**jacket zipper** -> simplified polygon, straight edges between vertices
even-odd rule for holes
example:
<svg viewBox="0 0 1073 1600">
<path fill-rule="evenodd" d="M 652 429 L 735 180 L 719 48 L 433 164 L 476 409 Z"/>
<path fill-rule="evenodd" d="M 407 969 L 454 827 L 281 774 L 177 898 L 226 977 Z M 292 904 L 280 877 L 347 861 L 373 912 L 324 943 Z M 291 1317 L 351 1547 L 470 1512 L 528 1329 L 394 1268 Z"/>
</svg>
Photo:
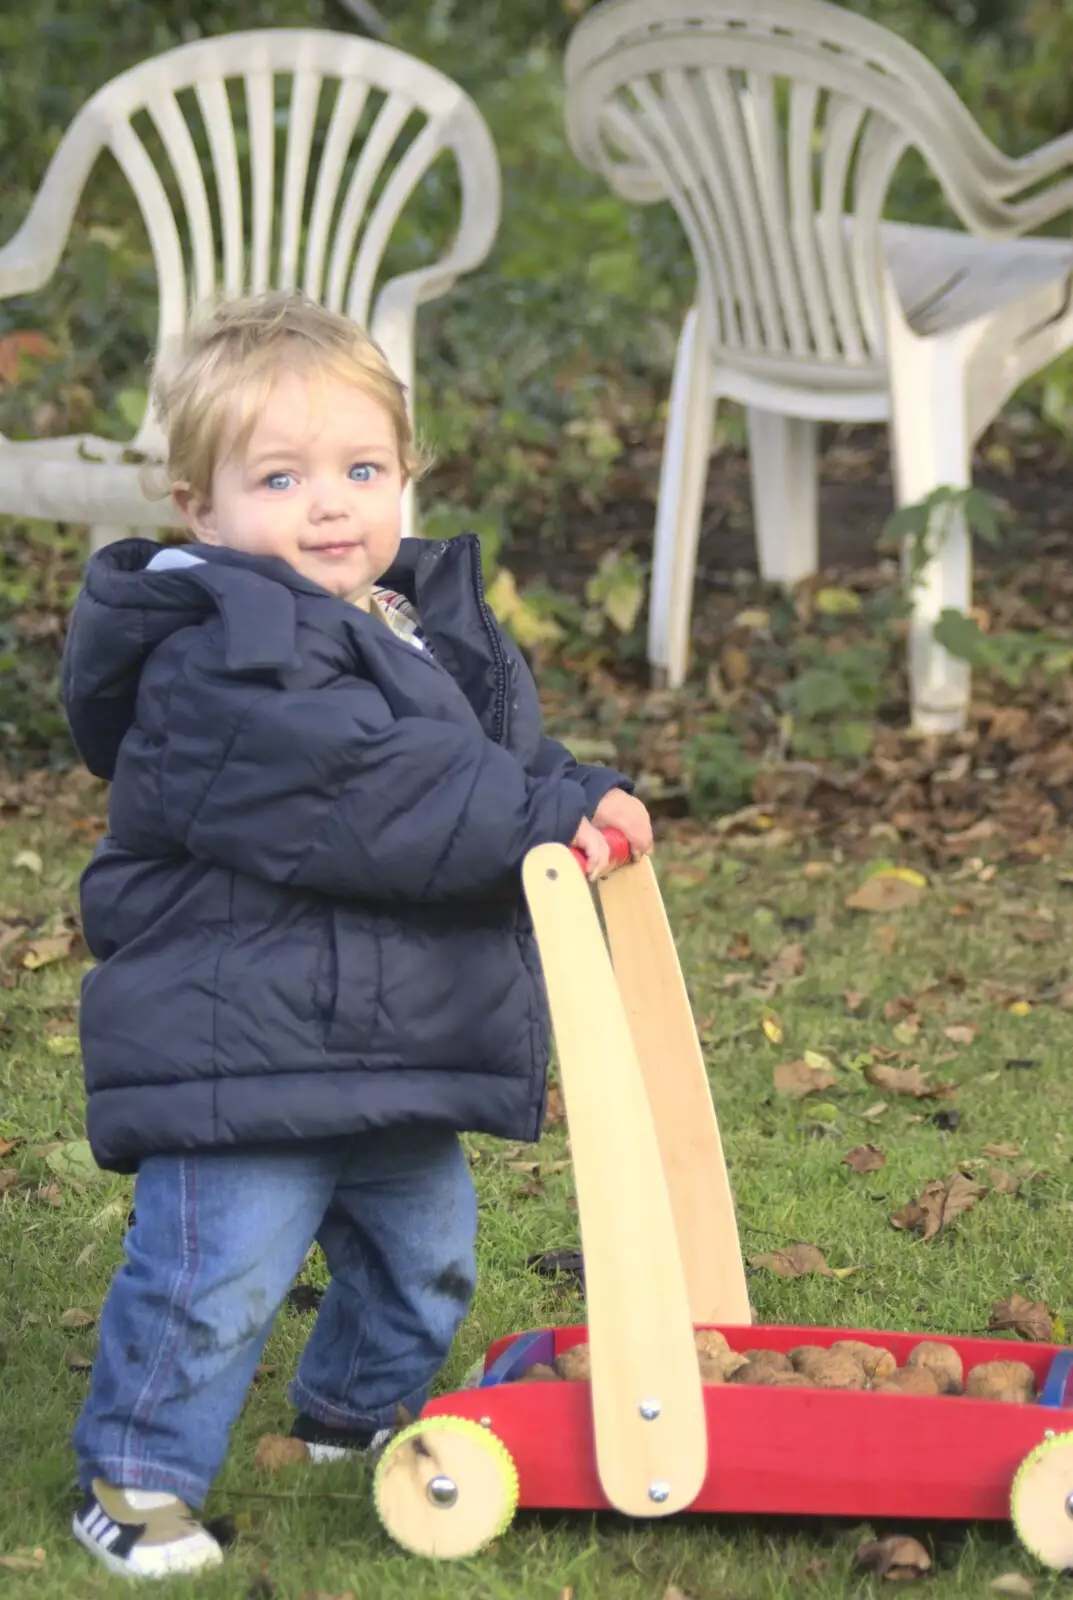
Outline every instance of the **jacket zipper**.
<svg viewBox="0 0 1073 1600">
<path fill-rule="evenodd" d="M 475 588 L 483 623 L 490 642 L 495 660 L 497 677 L 497 689 L 493 712 L 493 739 L 500 744 L 504 744 L 507 728 L 507 696 L 508 674 L 507 660 L 499 636 L 498 630 L 485 596 L 484 582 L 478 541 L 474 538 L 471 547 L 474 568 Z"/>
</svg>

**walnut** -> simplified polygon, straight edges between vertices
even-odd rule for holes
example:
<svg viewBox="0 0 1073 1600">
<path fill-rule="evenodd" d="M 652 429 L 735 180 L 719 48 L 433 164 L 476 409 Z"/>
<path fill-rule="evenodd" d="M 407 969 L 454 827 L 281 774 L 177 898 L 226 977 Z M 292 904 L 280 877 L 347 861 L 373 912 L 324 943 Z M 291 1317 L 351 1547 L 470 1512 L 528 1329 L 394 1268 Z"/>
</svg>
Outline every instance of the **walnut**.
<svg viewBox="0 0 1073 1600">
<path fill-rule="evenodd" d="M 716 1330 L 703 1328 L 695 1331 L 694 1340 L 697 1351 L 713 1355 L 729 1352 L 728 1342 L 723 1334 Z"/>
<path fill-rule="evenodd" d="M 936 1397 L 941 1393 L 940 1384 L 940 1375 L 934 1368 L 923 1366 L 907 1367 L 896 1370 L 886 1378 L 873 1384 L 874 1393 L 897 1393 L 931 1397 Z"/>
<path fill-rule="evenodd" d="M 743 1352 L 746 1361 L 753 1366 L 763 1367 L 784 1373 L 793 1371 L 793 1366 L 789 1357 L 782 1352 L 770 1349 L 750 1349 Z"/>
<path fill-rule="evenodd" d="M 543 1363 L 535 1363 L 523 1372 L 519 1381 L 528 1382 L 561 1382 L 560 1375 L 553 1367 Z"/>
<path fill-rule="evenodd" d="M 586 1341 L 569 1347 L 556 1357 L 553 1364 L 556 1373 L 562 1378 L 569 1381 L 591 1381 L 590 1347 Z"/>
<path fill-rule="evenodd" d="M 957 1394 L 962 1391 L 964 1380 L 963 1364 L 958 1351 L 948 1344 L 926 1341 L 915 1346 L 908 1356 L 906 1366 L 911 1369 L 923 1367 L 934 1372 L 938 1381 L 940 1392 L 948 1394 Z"/>
<path fill-rule="evenodd" d="M 780 1368 L 763 1363 L 750 1361 L 746 1363 L 732 1374 L 727 1381 L 731 1383 L 778 1387 L 809 1387 L 813 1386 L 805 1376 L 790 1369 Z"/>
<path fill-rule="evenodd" d="M 1003 1401 L 1009 1403 L 1029 1403 L 1035 1398 L 1035 1383 L 1033 1371 L 1027 1364 L 1016 1361 L 993 1361 L 978 1364 L 970 1370 L 966 1382 L 966 1393 L 972 1397 Z"/>
<path fill-rule="evenodd" d="M 886 1347 L 874 1346 L 864 1341 L 850 1340 L 839 1340 L 831 1346 L 832 1351 L 848 1354 L 860 1365 L 866 1376 L 872 1382 L 883 1381 L 897 1369 L 897 1362 L 893 1354 Z"/>
<path fill-rule="evenodd" d="M 744 1356 L 726 1349 L 720 1352 L 697 1351 L 697 1357 L 702 1381 L 706 1383 L 722 1383 L 728 1381 L 736 1371 L 741 1369 L 746 1363 Z"/>
<path fill-rule="evenodd" d="M 867 1381 L 863 1369 L 853 1357 L 845 1352 L 838 1352 L 828 1349 L 802 1347 L 793 1353 L 795 1369 L 816 1387 L 836 1389 L 864 1389 Z"/>
</svg>

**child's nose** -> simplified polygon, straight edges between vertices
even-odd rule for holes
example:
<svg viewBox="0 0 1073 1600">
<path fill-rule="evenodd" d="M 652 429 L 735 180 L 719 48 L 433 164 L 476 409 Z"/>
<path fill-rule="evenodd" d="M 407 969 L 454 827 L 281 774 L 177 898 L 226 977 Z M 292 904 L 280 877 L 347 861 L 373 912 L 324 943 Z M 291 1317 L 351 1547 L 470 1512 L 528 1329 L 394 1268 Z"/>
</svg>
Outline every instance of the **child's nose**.
<svg viewBox="0 0 1073 1600">
<path fill-rule="evenodd" d="M 314 520 L 332 519 L 345 515 L 347 508 L 344 486 L 333 477 L 313 480 L 310 513 Z"/>
</svg>

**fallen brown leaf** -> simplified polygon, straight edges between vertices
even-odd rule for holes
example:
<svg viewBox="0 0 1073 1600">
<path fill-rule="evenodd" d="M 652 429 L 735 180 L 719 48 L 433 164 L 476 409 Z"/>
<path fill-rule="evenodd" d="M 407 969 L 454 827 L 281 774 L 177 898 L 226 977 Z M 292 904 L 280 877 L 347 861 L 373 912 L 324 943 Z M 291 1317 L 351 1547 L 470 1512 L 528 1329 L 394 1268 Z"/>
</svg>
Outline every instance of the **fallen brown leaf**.
<svg viewBox="0 0 1073 1600">
<path fill-rule="evenodd" d="M 765 1269 L 782 1278 L 793 1279 L 813 1274 L 842 1279 L 859 1269 L 855 1268 L 831 1269 L 823 1253 L 815 1245 L 799 1243 L 780 1250 L 765 1253 L 749 1258 L 749 1265 Z"/>
<path fill-rule="evenodd" d="M 829 1088 L 836 1082 L 835 1076 L 825 1069 L 810 1066 L 802 1059 L 775 1066 L 773 1074 L 774 1087 L 777 1092 L 795 1100 L 803 1098 L 809 1094 Z"/>
<path fill-rule="evenodd" d="M 952 1220 L 972 1207 L 987 1191 L 986 1186 L 975 1182 L 959 1171 L 945 1183 L 940 1180 L 933 1180 L 925 1185 L 918 1200 L 909 1203 L 891 1217 L 892 1226 L 902 1231 L 922 1231 L 922 1242 L 932 1239 Z"/>
<path fill-rule="evenodd" d="M 65 1358 L 65 1364 L 68 1370 L 77 1373 L 87 1372 L 91 1370 L 93 1363 L 92 1358 L 84 1352 L 73 1348 L 67 1354 Z"/>
<path fill-rule="evenodd" d="M 792 943 L 783 947 L 765 969 L 765 977 L 769 980 L 780 982 L 802 975 L 805 967 L 804 946 L 800 943 Z"/>
<path fill-rule="evenodd" d="M 842 998 L 846 1012 L 851 1015 L 858 1012 L 867 997 L 863 991 L 850 988 L 843 991 Z"/>
<path fill-rule="evenodd" d="M 913 1581 L 922 1577 L 931 1570 L 932 1562 L 927 1552 L 917 1540 L 906 1536 L 893 1535 L 883 1539 L 862 1544 L 855 1553 L 855 1564 L 859 1570 L 874 1572 L 881 1577 L 898 1580 Z"/>
<path fill-rule="evenodd" d="M 96 1322 L 97 1318 L 96 1314 L 79 1307 L 72 1307 L 61 1314 L 60 1325 L 66 1329 L 79 1329 L 91 1326 Z"/>
<path fill-rule="evenodd" d="M 690 1600 L 690 1597 L 685 1594 L 678 1586 L 671 1584 L 665 1590 L 662 1600 Z M 572 1600 L 573 1590 L 566 1590 L 559 1600 Z"/>
<path fill-rule="evenodd" d="M 853 1148 L 843 1157 L 843 1164 L 850 1166 L 852 1170 L 862 1174 L 879 1170 L 885 1165 L 886 1158 L 880 1148 L 870 1144 Z"/>
<path fill-rule="evenodd" d="M 961 1023 L 948 1026 L 942 1030 L 945 1037 L 955 1044 L 962 1045 L 971 1045 L 981 1031 L 978 1025 L 970 1023 Z"/>
<path fill-rule="evenodd" d="M 303 1441 L 285 1436 L 266 1434 L 259 1441 L 254 1451 L 253 1462 L 255 1469 L 266 1474 L 273 1474 L 293 1465 L 309 1461 L 309 1454 Z"/>
<path fill-rule="evenodd" d="M 1013 1159 L 1021 1155 L 1021 1146 L 1011 1143 L 1000 1143 L 998 1144 L 990 1144 L 983 1146 L 983 1153 L 996 1159 Z"/>
<path fill-rule="evenodd" d="M 924 886 L 893 874 L 876 873 L 845 898 L 845 904 L 848 908 L 873 913 L 887 913 L 912 907 L 918 903 L 924 891 Z"/>
<path fill-rule="evenodd" d="M 38 1547 L 33 1549 L 25 1548 L 18 1550 L 10 1556 L 0 1556 L 0 1568 L 11 1571 L 25 1573 L 38 1572 L 46 1562 L 46 1553 L 43 1548 Z"/>
<path fill-rule="evenodd" d="M 19 1177 L 19 1172 L 17 1168 L 11 1167 L 0 1167 L 0 1195 L 12 1188 L 17 1184 Z"/>
<path fill-rule="evenodd" d="M 955 1092 L 957 1086 L 953 1084 L 932 1086 L 917 1064 L 901 1069 L 874 1062 L 864 1065 L 863 1072 L 864 1079 L 875 1087 L 894 1094 L 911 1096 L 915 1098 L 946 1098 Z"/>
<path fill-rule="evenodd" d="M 8 1139 L 0 1139 L 0 1158 L 5 1157 L 25 1141 L 20 1137 Z"/>
<path fill-rule="evenodd" d="M 70 956 L 76 935 L 73 931 L 68 931 L 57 936 L 40 938 L 29 942 L 23 949 L 21 955 L 21 966 L 32 971 L 65 959 Z"/>
<path fill-rule="evenodd" d="M 62 1203 L 62 1192 L 59 1183 L 53 1182 L 46 1185 L 40 1186 L 33 1191 L 33 1198 L 40 1202 L 56 1208 L 60 1207 Z"/>
<path fill-rule="evenodd" d="M 994 1593 L 1009 1596 L 1017 1596 L 1021 1597 L 1030 1596 L 1034 1593 L 1034 1585 L 1030 1579 L 1020 1573 L 1010 1572 L 998 1576 L 990 1582 L 989 1588 Z"/>
<path fill-rule="evenodd" d="M 550 1085 L 548 1092 L 547 1107 L 544 1122 L 544 1128 L 560 1125 L 565 1119 L 565 1106 L 561 1089 L 556 1085 Z"/>
<path fill-rule="evenodd" d="M 1019 1192 L 1023 1180 L 1009 1169 L 993 1167 L 988 1170 L 988 1181 L 992 1189 L 999 1193 L 1015 1195 Z"/>
<path fill-rule="evenodd" d="M 1027 1339 L 1043 1342 L 1052 1342 L 1054 1338 L 1054 1324 L 1044 1302 L 1031 1302 L 1015 1292 L 1008 1300 L 993 1302 L 988 1325 L 989 1331 L 1013 1331 Z"/>
</svg>

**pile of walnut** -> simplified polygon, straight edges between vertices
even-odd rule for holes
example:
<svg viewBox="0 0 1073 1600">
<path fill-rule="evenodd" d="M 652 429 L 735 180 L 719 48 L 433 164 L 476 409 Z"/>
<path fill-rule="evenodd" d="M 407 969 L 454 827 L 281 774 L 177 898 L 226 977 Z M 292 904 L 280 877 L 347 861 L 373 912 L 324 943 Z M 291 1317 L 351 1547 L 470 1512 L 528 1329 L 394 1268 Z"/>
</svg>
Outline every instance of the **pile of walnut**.
<svg viewBox="0 0 1073 1600">
<path fill-rule="evenodd" d="M 707 1384 L 748 1384 L 781 1387 L 811 1387 L 934 1396 L 959 1395 L 1010 1403 L 1031 1403 L 1036 1397 L 1032 1368 L 1019 1361 L 993 1361 L 975 1365 L 965 1378 L 961 1358 L 953 1346 L 924 1340 L 911 1351 L 903 1369 L 889 1350 L 860 1341 L 840 1340 L 828 1347 L 803 1345 L 784 1353 L 768 1349 L 751 1349 L 740 1353 L 731 1351 L 724 1336 L 715 1330 L 698 1330 L 694 1336 L 702 1380 Z M 590 1380 L 590 1355 L 588 1343 L 577 1344 L 564 1351 L 551 1365 L 532 1365 L 522 1376 L 525 1381 Z"/>
</svg>

